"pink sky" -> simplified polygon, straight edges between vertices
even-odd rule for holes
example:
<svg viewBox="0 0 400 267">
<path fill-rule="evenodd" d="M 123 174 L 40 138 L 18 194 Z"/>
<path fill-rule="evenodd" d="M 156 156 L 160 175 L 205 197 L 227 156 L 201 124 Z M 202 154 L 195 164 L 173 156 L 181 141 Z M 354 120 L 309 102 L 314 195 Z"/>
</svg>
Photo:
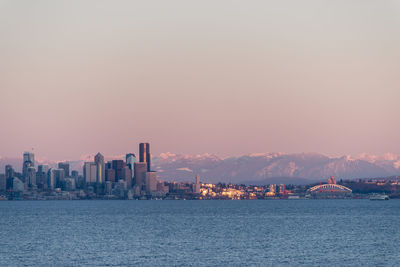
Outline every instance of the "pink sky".
<svg viewBox="0 0 400 267">
<path fill-rule="evenodd" d="M 139 142 L 150 141 L 153 154 L 169 151 L 176 153 L 212 153 L 222 156 L 271 151 L 290 152 L 318 152 L 330 155 L 366 153 L 400 153 L 399 133 L 400 129 L 400 6 L 397 1 L 325 1 L 321 0 L 247 1 L 189 1 L 185 0 L 157 1 L 0 1 L 0 156 L 17 156 L 32 148 L 43 157 L 61 159 L 78 159 L 81 155 L 100 151 L 106 155 L 118 155 L 127 152 L 137 152 Z"/>
</svg>

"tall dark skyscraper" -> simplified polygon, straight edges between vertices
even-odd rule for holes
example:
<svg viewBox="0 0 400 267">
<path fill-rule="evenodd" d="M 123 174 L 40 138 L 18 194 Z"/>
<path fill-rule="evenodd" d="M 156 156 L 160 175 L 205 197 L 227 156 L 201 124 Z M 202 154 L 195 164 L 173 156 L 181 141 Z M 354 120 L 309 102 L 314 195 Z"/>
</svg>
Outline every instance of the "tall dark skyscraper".
<svg viewBox="0 0 400 267">
<path fill-rule="evenodd" d="M 6 181 L 5 174 L 0 174 L 0 191 L 5 191 L 6 189 Z"/>
<path fill-rule="evenodd" d="M 69 177 L 70 175 L 70 164 L 65 162 L 59 162 L 58 164 L 58 168 L 61 169 L 63 169 L 65 173 L 65 177 Z"/>
<path fill-rule="evenodd" d="M 49 169 L 49 165 L 38 165 L 38 172 L 40 172 L 47 173 Z"/>
<path fill-rule="evenodd" d="M 151 168 L 151 160 L 150 151 L 150 147 L 149 143 L 140 143 L 139 148 L 139 161 L 142 162 L 146 162 L 147 164 L 147 171 L 150 172 Z"/>
<path fill-rule="evenodd" d="M 6 165 L 5 168 L 5 172 L 6 186 L 6 190 L 12 189 L 13 187 L 14 171 L 11 165 Z"/>
<path fill-rule="evenodd" d="M 14 171 L 11 165 L 6 165 L 5 168 L 5 173 L 6 179 L 11 178 L 15 177 L 14 176 Z"/>
<path fill-rule="evenodd" d="M 35 165 L 34 154 L 30 152 L 24 152 L 23 157 L 23 176 L 26 177 L 28 168 L 30 167 L 34 167 Z"/>
<path fill-rule="evenodd" d="M 123 181 L 124 179 L 124 175 L 123 170 L 126 165 L 124 161 L 122 160 L 112 160 L 112 169 L 114 169 L 116 178 L 115 181 L 117 182 L 122 179 Z"/>
<path fill-rule="evenodd" d="M 114 170 L 118 170 L 123 168 L 125 165 L 124 161 L 122 160 L 112 160 L 112 167 Z"/>
<path fill-rule="evenodd" d="M 47 165 L 38 165 L 38 170 L 36 174 L 36 184 L 38 187 L 38 188 L 42 189 L 46 187 L 47 187 L 48 178 L 48 174 L 49 166 Z"/>
</svg>

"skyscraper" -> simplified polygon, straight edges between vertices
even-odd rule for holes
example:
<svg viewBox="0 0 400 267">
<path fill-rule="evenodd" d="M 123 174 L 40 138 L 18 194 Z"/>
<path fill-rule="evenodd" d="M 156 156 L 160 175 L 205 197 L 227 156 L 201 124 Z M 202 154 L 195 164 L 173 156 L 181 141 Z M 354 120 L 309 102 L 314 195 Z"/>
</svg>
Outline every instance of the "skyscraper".
<svg viewBox="0 0 400 267">
<path fill-rule="evenodd" d="M 64 189 L 65 181 L 65 170 L 63 169 L 56 169 L 54 170 L 55 184 L 56 188 L 60 188 Z"/>
<path fill-rule="evenodd" d="M 96 176 L 96 182 L 99 183 L 104 183 L 105 181 L 105 167 L 104 156 L 100 153 L 98 153 L 95 157 L 95 162 L 97 171 Z"/>
<path fill-rule="evenodd" d="M 74 169 L 71 173 L 71 177 L 75 179 L 77 181 L 79 177 L 79 172 L 75 170 Z"/>
<path fill-rule="evenodd" d="M 115 170 L 111 168 L 107 168 L 106 171 L 105 177 L 106 181 L 113 183 L 115 182 L 116 177 Z"/>
<path fill-rule="evenodd" d="M 38 165 L 38 172 L 42 172 L 47 174 L 47 173 L 49 169 L 49 165 Z"/>
<path fill-rule="evenodd" d="M 124 179 L 122 180 L 126 181 L 127 188 L 130 189 L 132 186 L 132 173 L 131 169 L 127 166 L 125 165 L 121 171 L 120 174 L 120 178 L 118 179 Z"/>
<path fill-rule="evenodd" d="M 36 174 L 36 183 L 38 187 L 42 189 L 47 188 L 47 186 L 48 178 L 47 180 L 49 167 L 48 165 L 38 165 L 38 170 Z"/>
<path fill-rule="evenodd" d="M 36 169 L 33 167 L 28 167 L 27 169 L 27 173 L 25 177 L 25 183 L 28 187 L 32 187 L 36 186 Z"/>
<path fill-rule="evenodd" d="M 14 171 L 11 165 L 6 165 L 5 168 L 5 172 L 6 186 L 6 190 L 12 190 L 13 186 Z"/>
<path fill-rule="evenodd" d="M 55 187 L 55 182 L 56 184 L 55 177 L 55 170 L 54 168 L 50 168 L 48 171 L 48 177 L 47 184 L 49 189 L 54 189 Z"/>
<path fill-rule="evenodd" d="M 34 167 L 35 163 L 34 157 L 34 153 L 28 152 L 24 152 L 23 157 L 23 169 L 22 167 L 23 172 L 23 176 L 26 177 L 28 168 L 30 167 Z"/>
<path fill-rule="evenodd" d="M 139 146 L 139 161 L 142 162 L 146 162 L 147 164 L 147 171 L 150 172 L 151 168 L 151 160 L 150 151 L 150 147 L 149 143 L 140 143 Z"/>
<path fill-rule="evenodd" d="M 84 179 L 86 183 L 96 183 L 97 179 L 97 167 L 95 163 L 93 162 L 85 162 L 83 167 L 83 171 Z"/>
<path fill-rule="evenodd" d="M 70 175 L 70 164 L 66 162 L 59 162 L 58 165 L 58 169 L 63 169 L 65 174 L 64 176 L 67 177 L 71 176 Z"/>
<path fill-rule="evenodd" d="M 14 177 L 10 177 L 12 178 L 7 178 L 6 181 L 6 190 L 12 190 L 13 188 L 13 181 Z"/>
<path fill-rule="evenodd" d="M 5 174 L 0 174 L 0 191 L 5 191 L 6 189 L 6 179 Z"/>
<path fill-rule="evenodd" d="M 199 194 L 200 192 L 200 178 L 199 174 L 196 174 L 195 181 L 195 188 L 194 193 Z"/>
<path fill-rule="evenodd" d="M 134 181 L 134 185 L 140 187 L 138 188 L 142 189 L 142 187 L 145 182 L 145 175 L 147 171 L 147 163 L 145 162 L 137 162 L 134 164 L 134 168 L 135 176 L 134 174 L 135 179 Z"/>
<path fill-rule="evenodd" d="M 131 153 L 127 154 L 126 155 L 126 165 L 128 166 L 132 173 L 132 178 L 131 176 L 132 180 L 134 176 L 134 163 L 138 162 L 137 161 L 135 154 Z"/>
<path fill-rule="evenodd" d="M 6 165 L 5 168 L 5 173 L 6 179 L 11 178 L 15 177 L 14 176 L 14 171 L 12 166 L 10 165 Z"/>
<path fill-rule="evenodd" d="M 115 182 L 118 182 L 120 180 L 126 180 L 124 179 L 124 175 L 125 175 L 123 170 L 126 165 L 124 161 L 122 160 L 113 160 L 112 163 L 112 168 L 115 172 L 115 177 L 116 175 Z"/>
<path fill-rule="evenodd" d="M 157 172 L 146 172 L 145 175 L 145 185 L 146 193 L 149 194 L 153 193 L 153 192 L 157 191 Z"/>
<path fill-rule="evenodd" d="M 124 161 L 122 160 L 112 160 L 112 168 L 115 170 L 122 169 L 125 165 Z"/>
</svg>

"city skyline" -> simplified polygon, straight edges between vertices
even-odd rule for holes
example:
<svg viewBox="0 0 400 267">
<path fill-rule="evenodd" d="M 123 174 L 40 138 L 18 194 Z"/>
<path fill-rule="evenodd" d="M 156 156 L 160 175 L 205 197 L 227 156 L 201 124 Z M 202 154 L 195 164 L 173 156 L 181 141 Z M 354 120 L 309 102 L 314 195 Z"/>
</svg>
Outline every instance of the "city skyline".
<svg viewBox="0 0 400 267">
<path fill-rule="evenodd" d="M 117 155 L 144 139 L 154 144 L 154 154 L 168 151 L 191 154 L 209 153 L 224 156 L 273 151 L 290 153 L 315 152 L 331 155 L 400 153 L 398 114 L 400 110 L 397 100 L 400 96 L 398 75 L 400 35 L 399 5 L 394 1 L 334 1 L 255 1 L 251 4 L 235 1 L 203 1 L 194 5 L 181 0 L 159 1 L 129 1 L 105 2 L 0 1 L 0 58 L 0 123 L 3 127 L 0 143 L 0 154 L 14 157 L 33 147 L 39 154 L 51 159 L 74 159 L 93 151 L 101 151 L 106 155 Z"/>
<path fill-rule="evenodd" d="M 145 161 L 145 157 L 137 157 L 131 152 L 117 156 L 109 156 L 98 153 L 76 160 L 47 160 L 40 159 L 40 155 L 36 155 L 31 152 L 24 152 L 23 157 L 15 158 L 0 158 L 0 170 L 5 168 L 7 173 L 7 165 L 12 165 L 14 171 L 21 172 L 25 177 L 30 169 L 35 169 L 35 165 L 40 173 L 40 169 L 46 166 L 46 173 L 49 168 L 60 169 L 65 169 L 65 178 L 73 171 L 87 176 L 90 182 L 104 181 L 107 175 L 106 169 L 111 168 L 106 164 L 117 164 L 128 167 L 123 172 L 124 180 L 128 176 L 127 171 L 131 172 L 131 178 L 135 179 L 136 165 L 141 165 L 139 170 L 154 171 L 159 171 L 159 178 L 168 181 L 186 181 L 196 173 L 202 173 L 204 181 L 213 182 L 264 183 L 272 181 L 282 181 L 303 184 L 319 180 L 332 175 L 345 179 L 354 179 L 372 177 L 392 177 L 400 175 L 400 155 L 389 154 L 381 155 L 370 155 L 364 154 L 353 157 L 349 156 L 331 157 L 316 153 L 301 153 L 297 154 L 283 153 L 259 153 L 223 158 L 210 154 L 195 155 L 166 153 L 151 156 L 148 152 L 148 158 L 153 157 L 154 161 L 151 168 L 146 168 L 151 165 Z M 85 174 L 85 169 L 94 169 Z M 139 146 L 146 145 L 150 147 L 148 143 L 144 143 Z M 100 166 L 95 162 L 101 162 Z M 103 174 L 99 178 L 99 172 Z"/>
<path fill-rule="evenodd" d="M 124 199 L 133 200 L 164 199 L 168 200 L 189 199 L 207 200 L 214 199 L 298 199 L 311 198 L 318 199 L 369 198 L 373 200 L 388 200 L 390 196 L 371 194 L 377 192 L 388 192 L 391 197 L 399 197 L 398 191 L 400 184 L 398 175 L 389 177 L 356 179 L 357 180 L 346 179 L 337 181 L 334 176 L 330 176 L 325 184 L 316 181 L 306 179 L 306 183 L 298 179 L 292 180 L 282 177 L 285 182 L 277 182 L 273 179 L 263 181 L 221 182 L 200 181 L 199 172 L 190 170 L 192 177 L 195 173 L 194 181 L 166 181 L 158 178 L 157 171 L 164 172 L 162 169 L 151 167 L 150 143 L 139 143 L 139 162 L 134 153 L 126 153 L 125 160 L 115 159 L 105 162 L 104 156 L 100 153 L 96 154 L 93 161 L 85 161 L 82 167 L 82 176 L 75 170 L 71 170 L 70 162 L 58 162 L 56 168 L 42 163 L 36 166 L 35 155 L 31 152 L 24 152 L 22 160 L 22 172 L 15 171 L 13 165 L 5 165 L 5 173 L 0 173 L 0 200 L 69 200 L 102 199 Z M 352 194 L 355 188 L 356 195 Z M 205 175 L 210 175 L 206 170 Z M 315 158 L 319 155 L 311 155 Z M 319 161 L 324 160 L 318 157 Z"/>
<path fill-rule="evenodd" d="M 164 182 L 158 179 L 156 171 L 152 170 L 151 162 L 150 143 L 139 143 L 139 159 L 138 161 L 134 153 L 126 153 L 125 160 L 115 159 L 106 162 L 104 157 L 99 151 L 91 161 L 84 161 L 81 167 L 82 175 L 78 171 L 73 168 L 69 162 L 65 161 L 57 163 L 57 167 L 50 166 L 46 164 L 38 164 L 36 169 L 35 153 L 31 152 L 24 152 L 22 160 L 22 173 L 15 170 L 12 164 L 6 164 L 4 174 L 0 173 L 0 192 L 4 193 L 8 196 L 0 195 L 1 199 L 9 198 L 12 199 L 18 199 L 29 198 L 28 194 L 35 199 L 39 199 L 43 198 L 50 199 L 62 191 L 73 195 L 73 198 L 100 197 L 107 198 L 150 199 L 158 197 L 165 197 L 170 191 L 169 186 L 166 186 Z M 196 186 L 191 186 L 190 189 L 193 194 L 199 195 L 199 176 L 196 176 Z M 71 173 L 69 169 L 73 169 Z"/>
</svg>

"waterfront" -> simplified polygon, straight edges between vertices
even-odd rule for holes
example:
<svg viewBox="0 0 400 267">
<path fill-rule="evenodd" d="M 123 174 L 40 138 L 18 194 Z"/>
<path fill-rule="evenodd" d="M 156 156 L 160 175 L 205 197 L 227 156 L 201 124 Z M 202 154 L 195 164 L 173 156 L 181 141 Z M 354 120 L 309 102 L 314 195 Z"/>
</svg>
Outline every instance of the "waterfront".
<svg viewBox="0 0 400 267">
<path fill-rule="evenodd" d="M 400 261 L 400 253 L 396 245 L 400 237 L 398 222 L 400 221 L 400 201 L 394 200 L 379 202 L 354 200 L 322 200 L 220 201 L 36 201 L 0 201 L 0 266 L 71 266 L 75 265 L 96 266 L 110 266 L 145 265 L 152 266 L 185 265 L 205 266 L 226 265 L 297 265 L 337 265 L 395 266 Z"/>
</svg>

